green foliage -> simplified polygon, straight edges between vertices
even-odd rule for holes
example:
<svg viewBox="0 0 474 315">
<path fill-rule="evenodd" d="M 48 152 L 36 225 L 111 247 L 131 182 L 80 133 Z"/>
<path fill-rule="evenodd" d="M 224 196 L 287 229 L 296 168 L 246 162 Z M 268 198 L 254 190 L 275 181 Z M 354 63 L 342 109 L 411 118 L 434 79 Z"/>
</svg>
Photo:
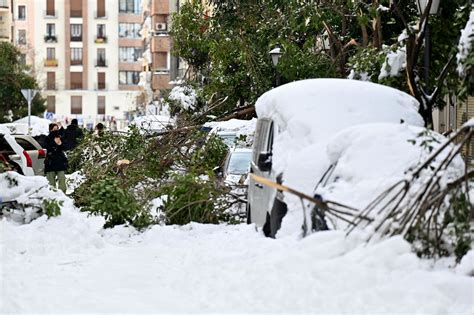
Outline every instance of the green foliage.
<svg viewBox="0 0 474 315">
<path fill-rule="evenodd" d="M 450 231 L 453 237 L 454 253 L 458 263 L 466 253 L 471 249 L 473 230 L 471 229 L 472 215 L 471 210 L 472 206 L 465 193 L 461 193 L 461 194 L 453 196 L 450 201 L 451 206 L 449 211 L 445 214 L 445 225 L 451 227 Z"/>
<path fill-rule="evenodd" d="M 170 182 L 160 187 L 160 191 L 166 198 L 160 210 L 165 214 L 167 224 L 174 224 L 183 225 L 191 222 L 208 223 L 212 223 L 216 224 L 225 218 L 222 209 L 225 205 L 220 197 L 222 193 L 216 189 L 213 178 L 205 179 L 195 173 L 177 174 L 173 175 Z"/>
<path fill-rule="evenodd" d="M 215 135 L 211 135 L 204 145 L 200 148 L 194 151 L 191 155 L 191 159 L 190 163 L 188 167 L 191 171 L 200 174 L 205 174 L 209 173 L 209 170 L 212 170 L 217 166 L 221 165 L 223 161 L 228 150 L 228 147 L 224 143 L 221 138 Z"/>
<path fill-rule="evenodd" d="M 49 217 L 55 217 L 60 215 L 61 213 L 61 208 L 63 205 L 63 201 L 54 200 L 48 199 L 43 199 L 42 204 L 42 209 L 45 214 Z"/>
<path fill-rule="evenodd" d="M 90 194 L 81 210 L 92 214 L 104 216 L 106 222 L 104 227 L 109 228 L 116 225 L 129 224 L 139 229 L 143 229 L 154 222 L 150 214 L 142 208 L 132 194 L 126 189 L 122 187 L 120 182 L 117 178 L 111 177 L 105 177 L 90 186 L 89 192 Z"/>
<path fill-rule="evenodd" d="M 8 122 L 8 113 L 11 109 L 13 113 L 13 119 L 17 119 L 27 115 L 27 103 L 22 94 L 21 93 L 21 89 L 38 89 L 38 85 L 36 81 L 28 72 L 28 68 L 25 66 L 20 64 L 19 61 L 20 53 L 18 49 L 8 42 L 0 42 L 0 122 Z M 32 105 L 32 114 L 37 115 L 43 113 L 45 109 L 44 100 L 39 94 L 34 99 Z"/>
</svg>

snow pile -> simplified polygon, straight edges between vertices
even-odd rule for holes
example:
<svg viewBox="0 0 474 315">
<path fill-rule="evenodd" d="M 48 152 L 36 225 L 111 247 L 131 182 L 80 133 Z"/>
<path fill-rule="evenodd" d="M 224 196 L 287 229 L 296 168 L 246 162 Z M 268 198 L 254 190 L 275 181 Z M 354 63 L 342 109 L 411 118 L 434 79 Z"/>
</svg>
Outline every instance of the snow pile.
<svg viewBox="0 0 474 315">
<path fill-rule="evenodd" d="M 10 211 L 4 211 L 4 215 L 12 219 L 17 222 L 24 223 L 28 223 L 42 215 L 42 201 L 47 200 L 61 202 L 65 208 L 72 208 L 72 200 L 63 194 L 61 191 L 53 189 L 48 183 L 45 177 L 35 176 L 24 176 L 14 172 L 5 172 L 0 174 L 0 201 L 7 202 L 15 202 L 21 206 L 14 206 Z"/>
<path fill-rule="evenodd" d="M 31 116 L 31 135 L 34 136 L 45 134 L 46 136 L 49 132 L 49 124 L 52 123 L 51 121 L 46 119 L 35 116 Z M 24 117 L 13 122 L 12 124 L 25 125 L 27 131 L 28 121 L 28 117 Z"/>
<path fill-rule="evenodd" d="M 169 95 L 169 99 L 172 101 L 176 102 L 176 105 L 184 109 L 185 110 L 194 110 L 197 102 L 197 95 L 195 91 L 192 87 L 188 86 L 175 86 L 171 91 Z"/>
<path fill-rule="evenodd" d="M 142 116 L 134 117 L 134 119 L 130 124 L 138 127 L 145 130 L 153 132 L 154 131 L 160 131 L 164 130 L 168 127 L 174 125 L 174 121 L 171 117 L 162 115 L 146 115 Z"/>
<path fill-rule="evenodd" d="M 399 123 L 403 120 L 406 124 L 423 126 L 423 121 L 418 112 L 418 102 L 408 94 L 392 88 L 372 83 L 352 80 L 334 79 L 313 79 L 290 83 L 265 93 L 257 100 L 256 109 L 259 118 L 264 117 L 271 118 L 281 132 L 276 137 L 273 150 L 275 158 L 272 166 L 277 173 L 284 171 L 289 160 L 293 160 L 293 154 L 303 151 L 310 145 L 326 142 L 337 132 L 347 127 L 366 123 L 383 122 Z M 305 160 L 312 160 L 315 156 L 307 155 Z"/>
<path fill-rule="evenodd" d="M 465 27 L 461 32 L 461 35 L 458 46 L 458 52 L 456 56 L 458 65 L 457 70 L 460 76 L 465 76 L 466 66 L 465 62 L 468 57 L 468 55 L 472 53 L 472 47 L 474 40 L 474 7 L 470 14 L 470 17 Z"/>
<path fill-rule="evenodd" d="M 0 245 L 2 256 L 0 313 L 218 313 L 282 313 L 359 314 L 440 314 L 465 315 L 472 314 L 473 300 L 473 279 L 445 267 L 433 269 L 411 252 L 409 244 L 399 236 L 367 247 L 358 237 L 346 238 L 343 232 L 333 231 L 314 234 L 300 241 L 292 238 L 274 240 L 263 237 L 252 225 L 219 225 L 155 226 L 141 235 L 132 229 L 121 227 L 100 231 L 100 222 L 76 213 L 56 218 L 37 220 L 30 225 L 19 226 L 0 220 Z"/>
</svg>

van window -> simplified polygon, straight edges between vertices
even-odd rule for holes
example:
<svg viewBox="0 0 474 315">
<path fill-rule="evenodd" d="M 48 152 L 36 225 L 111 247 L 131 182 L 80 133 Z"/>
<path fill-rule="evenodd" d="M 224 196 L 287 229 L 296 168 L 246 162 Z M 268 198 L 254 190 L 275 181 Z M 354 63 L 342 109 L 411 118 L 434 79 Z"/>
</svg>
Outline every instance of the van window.
<svg viewBox="0 0 474 315">
<path fill-rule="evenodd" d="M 266 143 L 268 131 L 268 127 L 270 124 L 270 120 L 266 119 L 259 119 L 257 122 L 254 141 L 254 150 L 252 159 L 254 163 L 258 163 L 258 156 L 260 152 L 265 151 L 266 151 Z"/>
<path fill-rule="evenodd" d="M 15 139 L 20 146 L 25 150 L 28 151 L 37 150 L 37 149 L 33 144 L 26 140 L 22 138 L 15 138 Z"/>
<path fill-rule="evenodd" d="M 273 122 L 272 122 L 269 129 L 269 133 L 267 145 L 267 152 L 272 152 L 273 145 L 274 133 L 274 126 Z"/>
</svg>

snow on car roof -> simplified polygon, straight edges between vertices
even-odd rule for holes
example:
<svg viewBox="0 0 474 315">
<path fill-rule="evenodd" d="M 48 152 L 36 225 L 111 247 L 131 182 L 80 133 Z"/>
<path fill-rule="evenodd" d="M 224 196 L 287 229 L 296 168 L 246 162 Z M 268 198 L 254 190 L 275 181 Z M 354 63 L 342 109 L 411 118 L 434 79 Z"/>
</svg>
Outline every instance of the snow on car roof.
<svg viewBox="0 0 474 315">
<path fill-rule="evenodd" d="M 418 113 L 418 101 L 406 93 L 389 87 L 369 82 L 344 79 L 309 79 L 290 83 L 269 91 L 262 95 L 256 102 L 256 110 L 259 118 L 263 117 L 272 118 L 279 127 L 284 129 L 288 124 L 298 133 L 312 131 L 311 137 L 321 138 L 330 135 L 346 127 L 358 124 L 376 122 L 389 122 L 398 123 L 402 120 L 411 125 L 423 126 L 423 119 Z"/>
</svg>

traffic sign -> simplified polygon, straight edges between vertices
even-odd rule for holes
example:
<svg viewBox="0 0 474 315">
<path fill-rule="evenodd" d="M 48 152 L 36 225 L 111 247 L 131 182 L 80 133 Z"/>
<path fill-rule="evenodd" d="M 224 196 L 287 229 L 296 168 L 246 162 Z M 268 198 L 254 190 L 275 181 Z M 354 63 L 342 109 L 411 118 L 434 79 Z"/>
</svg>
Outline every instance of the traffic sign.
<svg viewBox="0 0 474 315">
<path fill-rule="evenodd" d="M 27 101 L 28 103 L 28 134 L 30 134 L 31 128 L 31 104 L 33 99 L 37 93 L 39 91 L 32 89 L 21 89 L 21 92 Z"/>
</svg>

